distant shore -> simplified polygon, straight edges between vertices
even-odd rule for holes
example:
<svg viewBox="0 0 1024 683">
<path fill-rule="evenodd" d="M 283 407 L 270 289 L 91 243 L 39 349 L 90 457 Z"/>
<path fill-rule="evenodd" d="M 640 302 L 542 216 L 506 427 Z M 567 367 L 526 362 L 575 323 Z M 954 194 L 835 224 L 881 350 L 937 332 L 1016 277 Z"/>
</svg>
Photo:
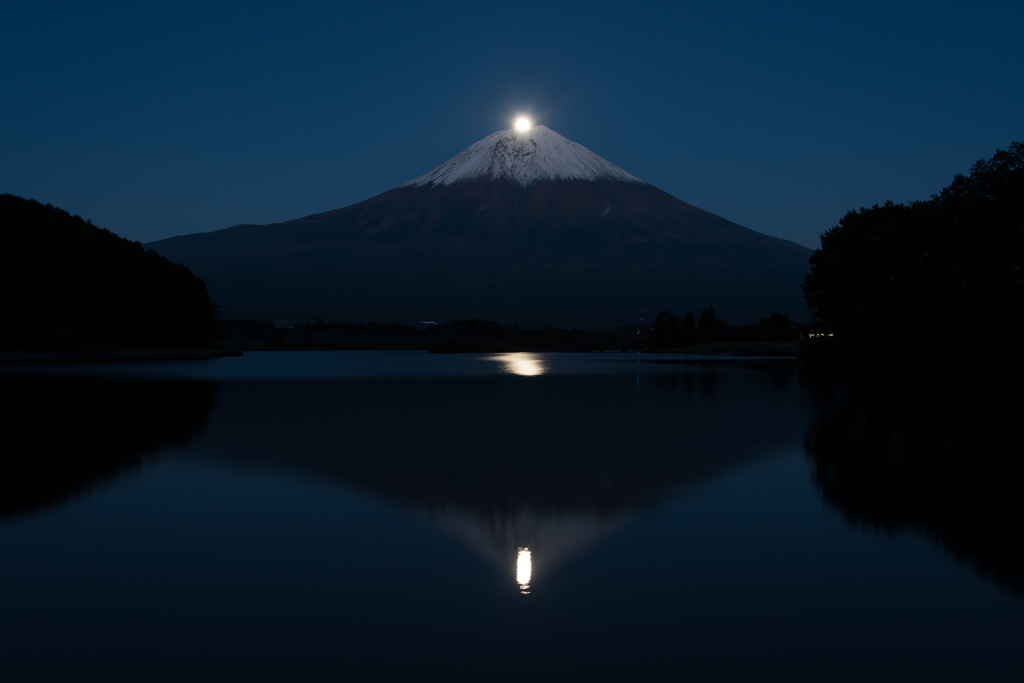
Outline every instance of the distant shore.
<svg viewBox="0 0 1024 683">
<path fill-rule="evenodd" d="M 124 362 L 170 361 L 179 360 L 201 360 L 225 357 L 237 357 L 243 355 L 242 351 L 221 349 L 203 348 L 199 349 L 134 350 L 70 351 L 8 351 L 0 352 L 0 366 L 21 365 Z"/>
<path fill-rule="evenodd" d="M 467 320 L 416 326 L 394 323 L 351 324 L 347 323 L 300 323 L 280 328 L 271 320 L 226 320 L 219 323 L 220 337 L 212 343 L 214 348 L 248 351 L 301 350 L 424 350 L 434 353 L 587 352 L 632 352 L 789 356 L 799 356 L 805 332 L 784 316 L 774 315 L 755 325 L 729 326 L 721 324 L 703 332 L 696 327 L 686 335 L 677 319 L 674 333 L 671 325 L 659 327 L 661 320 L 611 328 L 580 329 L 507 327 L 495 321 Z M 676 319 L 666 311 L 658 316 Z"/>
<path fill-rule="evenodd" d="M 303 348 L 299 349 L 260 344 L 239 344 L 234 348 L 216 347 L 212 348 L 186 349 L 67 351 L 0 351 L 0 366 L 138 362 L 200 360 L 242 356 L 244 351 L 335 350 L 417 350 L 444 353 L 588 352 L 578 349 L 510 346 L 478 343 L 482 340 L 473 340 L 468 343 L 454 344 L 441 349 L 428 347 L 421 343 L 402 348 L 386 345 L 375 348 L 371 346 L 358 349 L 318 348 Z M 590 353 L 641 353 L 654 356 L 668 354 L 734 357 L 761 357 L 798 358 L 801 346 L 797 343 L 777 342 L 745 343 L 720 342 L 678 348 L 655 350 L 649 348 L 631 349 L 592 349 Z"/>
</svg>

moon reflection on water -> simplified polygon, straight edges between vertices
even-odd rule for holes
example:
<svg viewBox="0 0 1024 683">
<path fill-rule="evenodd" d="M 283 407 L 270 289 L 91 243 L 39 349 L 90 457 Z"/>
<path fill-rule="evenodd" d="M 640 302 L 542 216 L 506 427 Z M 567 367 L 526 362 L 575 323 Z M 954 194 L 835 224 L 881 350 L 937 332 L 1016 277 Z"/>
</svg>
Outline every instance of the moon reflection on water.
<svg viewBox="0 0 1024 683">
<path fill-rule="evenodd" d="M 529 594 L 530 583 L 532 572 L 532 568 L 531 551 L 527 548 L 518 548 L 517 565 L 517 571 L 516 580 L 522 593 Z"/>
<path fill-rule="evenodd" d="M 538 376 L 544 374 L 546 369 L 544 362 L 540 356 L 536 354 L 525 352 L 518 353 L 509 353 L 496 355 L 492 358 L 502 363 L 504 367 L 505 372 L 521 376 Z"/>
</svg>

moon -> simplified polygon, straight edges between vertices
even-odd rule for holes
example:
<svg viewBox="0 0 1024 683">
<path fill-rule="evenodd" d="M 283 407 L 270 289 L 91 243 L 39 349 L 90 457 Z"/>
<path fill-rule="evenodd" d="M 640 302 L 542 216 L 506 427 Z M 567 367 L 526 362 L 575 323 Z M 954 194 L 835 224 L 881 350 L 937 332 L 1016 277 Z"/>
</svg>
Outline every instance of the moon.
<svg viewBox="0 0 1024 683">
<path fill-rule="evenodd" d="M 525 131 L 530 129 L 532 124 L 528 118 L 524 117 L 518 117 L 515 122 L 515 129 L 519 131 Z"/>
</svg>

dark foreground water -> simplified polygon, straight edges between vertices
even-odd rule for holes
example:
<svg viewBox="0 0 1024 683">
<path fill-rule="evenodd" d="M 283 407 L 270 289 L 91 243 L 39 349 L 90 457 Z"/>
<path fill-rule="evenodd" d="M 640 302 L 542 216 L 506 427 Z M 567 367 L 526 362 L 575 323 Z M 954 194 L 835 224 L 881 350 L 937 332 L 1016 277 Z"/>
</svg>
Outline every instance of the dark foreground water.
<svg viewBox="0 0 1024 683">
<path fill-rule="evenodd" d="M 1024 670 L 1024 553 L 1018 404 L 994 402 L 986 382 L 953 387 L 941 379 L 922 387 L 871 380 L 845 385 L 806 379 L 776 364 L 603 354 L 574 355 L 440 356 L 421 353 L 265 353 L 203 362 L 3 370 L 0 386 L 15 406 L 4 413 L 5 444 L 0 471 L 0 681 L 441 680 L 1021 680 Z"/>
</svg>

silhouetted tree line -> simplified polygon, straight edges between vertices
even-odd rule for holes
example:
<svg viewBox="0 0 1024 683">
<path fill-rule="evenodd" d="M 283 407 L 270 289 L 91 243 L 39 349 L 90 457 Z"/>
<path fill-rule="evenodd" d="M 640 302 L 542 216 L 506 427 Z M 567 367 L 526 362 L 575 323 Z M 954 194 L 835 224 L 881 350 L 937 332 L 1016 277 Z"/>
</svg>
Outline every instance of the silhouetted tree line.
<svg viewBox="0 0 1024 683">
<path fill-rule="evenodd" d="M 681 320 L 668 310 L 660 312 L 654 322 L 650 345 L 652 350 L 659 351 L 684 348 L 689 346 L 722 342 L 796 342 L 805 331 L 786 315 L 775 312 L 768 318 L 762 317 L 758 323 L 751 325 L 729 325 L 724 319 L 718 318 L 712 306 L 709 305 L 702 310 L 698 320 L 689 310 Z"/>
<path fill-rule="evenodd" d="M 968 176 L 957 175 L 951 184 L 927 201 L 879 206 L 849 212 L 837 225 L 822 235 L 822 245 L 810 258 L 811 269 L 803 285 L 804 297 L 814 312 L 814 331 L 835 336 L 816 339 L 808 348 L 807 360 L 821 364 L 875 362 L 887 356 L 929 355 L 983 348 L 1009 351 L 1013 356 L 1024 339 L 1024 143 L 1014 142 L 1007 151 L 997 151 L 993 158 L 975 163 Z M 914 353 L 894 354 L 897 349 Z"/>
<path fill-rule="evenodd" d="M 647 336 L 638 335 L 636 326 L 589 330 L 552 328 L 534 329 L 506 326 L 494 321 L 482 320 L 461 320 L 426 326 L 372 322 L 365 324 L 341 323 L 326 323 L 319 319 L 315 322 L 296 324 L 289 328 L 276 328 L 272 321 L 228 320 L 219 322 L 220 338 L 215 345 L 246 350 L 428 350 L 432 352 L 496 352 L 522 350 L 578 351 L 605 350 L 636 350 L 641 344 L 646 345 L 650 327 L 643 328 Z"/>
<path fill-rule="evenodd" d="M 814 377 L 808 386 L 814 398 L 814 415 L 805 440 L 805 449 L 814 464 L 814 478 L 827 502 L 840 510 L 851 524 L 887 531 L 920 530 L 937 539 L 954 556 L 1017 593 L 1024 596 L 1024 500 L 1019 493 L 1024 487 L 1024 459 L 1019 457 L 1019 417 L 1024 406 L 1014 379 L 996 375 L 958 376 L 945 373 L 940 376 L 924 375 L 913 382 L 870 374 L 840 382 Z"/>
<path fill-rule="evenodd" d="M 0 226 L 4 247 L 0 255 L 0 277 L 2 281 L 0 348 L 60 350 L 205 346 L 212 340 L 216 312 L 203 282 L 182 265 L 176 265 L 156 253 L 53 206 L 6 194 L 0 196 Z"/>
<path fill-rule="evenodd" d="M 668 310 L 659 313 L 654 323 L 602 329 L 521 328 L 487 320 L 460 320 L 426 326 L 371 322 L 367 324 L 313 322 L 296 324 L 289 328 L 277 328 L 271 320 L 227 320 L 218 322 L 219 338 L 215 345 L 245 350 L 426 350 L 441 353 L 476 352 L 501 352 L 521 350 L 540 350 L 578 352 L 601 351 L 672 350 L 694 345 L 722 341 L 794 341 L 802 331 L 787 316 L 776 313 L 754 325 L 730 326 L 716 315 L 712 306 L 702 309 L 699 321 L 690 311 L 680 320 Z"/>
</svg>

